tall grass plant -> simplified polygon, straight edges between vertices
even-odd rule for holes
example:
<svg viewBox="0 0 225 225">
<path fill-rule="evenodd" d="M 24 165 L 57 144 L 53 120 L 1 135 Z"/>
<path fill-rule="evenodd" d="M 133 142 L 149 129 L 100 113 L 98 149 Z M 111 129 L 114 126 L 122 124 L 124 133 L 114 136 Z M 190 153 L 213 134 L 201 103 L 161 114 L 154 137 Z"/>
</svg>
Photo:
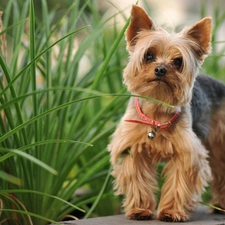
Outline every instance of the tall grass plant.
<svg viewBox="0 0 225 225">
<path fill-rule="evenodd" d="M 0 146 L 0 175 L 1 223 L 8 224 L 45 224 L 49 222 L 59 221 L 74 210 L 84 212 L 85 217 L 109 213 L 115 211 L 110 175 L 109 156 L 106 150 L 109 135 L 115 126 L 117 118 L 128 97 L 113 96 L 112 93 L 124 93 L 124 89 L 120 81 L 120 73 L 125 52 L 125 45 L 121 49 L 124 29 L 118 33 L 114 17 L 110 18 L 106 21 L 102 21 L 95 6 L 88 1 L 80 7 L 79 0 L 67 10 L 58 21 L 54 21 L 57 12 L 56 9 L 48 9 L 47 1 L 42 0 L 42 18 L 36 19 L 33 1 L 26 0 L 21 11 L 20 11 L 16 1 L 9 1 L 5 10 L 1 33 L 1 52 L 0 56 L 1 74 L 0 108 L 1 112 L 0 123 L 1 127 Z M 111 199 L 111 203 L 101 207 L 98 201 L 103 201 L 106 197 Z M 14 21 L 9 25 L 9 16 L 12 12 Z M 108 21 L 112 23 L 108 29 L 107 27 Z M 110 31 L 110 35 L 105 34 Z"/>
</svg>

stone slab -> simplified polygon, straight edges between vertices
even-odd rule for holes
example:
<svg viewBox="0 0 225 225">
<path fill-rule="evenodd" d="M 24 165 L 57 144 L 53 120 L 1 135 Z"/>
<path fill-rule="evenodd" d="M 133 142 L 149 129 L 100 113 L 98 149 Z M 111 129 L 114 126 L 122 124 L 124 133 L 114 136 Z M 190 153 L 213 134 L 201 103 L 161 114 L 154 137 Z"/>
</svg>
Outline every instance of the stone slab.
<svg viewBox="0 0 225 225">
<path fill-rule="evenodd" d="M 164 222 L 156 220 L 141 221 L 137 221 L 131 220 L 126 219 L 124 215 L 114 215 L 116 216 L 112 216 L 93 218 L 80 220 L 64 222 L 63 225 L 160 225 L 171 224 L 168 222 Z M 193 212 L 192 212 L 190 220 L 186 222 L 177 222 L 174 224 L 179 225 L 186 225 L 184 224 L 191 225 L 225 225 L 225 214 L 213 214 L 209 213 L 209 208 L 204 206 L 202 206 L 198 208 Z"/>
</svg>

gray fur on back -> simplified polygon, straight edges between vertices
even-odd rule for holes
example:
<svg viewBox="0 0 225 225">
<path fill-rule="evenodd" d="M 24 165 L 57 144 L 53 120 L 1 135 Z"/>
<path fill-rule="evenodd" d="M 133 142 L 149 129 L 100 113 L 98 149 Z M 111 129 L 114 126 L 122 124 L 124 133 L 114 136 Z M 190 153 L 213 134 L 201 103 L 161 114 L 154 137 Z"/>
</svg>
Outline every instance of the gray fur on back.
<svg viewBox="0 0 225 225">
<path fill-rule="evenodd" d="M 221 100 L 225 98 L 225 85 L 221 82 L 211 77 L 204 75 L 198 75 L 194 85 L 193 92 L 193 94 L 191 104 L 191 108 L 193 121 L 192 126 L 194 131 L 200 139 L 204 141 L 207 137 L 209 132 L 210 126 L 210 121 L 212 113 L 221 105 Z"/>
</svg>

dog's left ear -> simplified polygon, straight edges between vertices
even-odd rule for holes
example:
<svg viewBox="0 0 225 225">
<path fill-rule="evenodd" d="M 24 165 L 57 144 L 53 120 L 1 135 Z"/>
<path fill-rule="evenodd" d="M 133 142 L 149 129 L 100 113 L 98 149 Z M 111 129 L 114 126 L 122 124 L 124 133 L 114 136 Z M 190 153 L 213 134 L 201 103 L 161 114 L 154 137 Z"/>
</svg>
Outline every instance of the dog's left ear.
<svg viewBox="0 0 225 225">
<path fill-rule="evenodd" d="M 192 40 L 196 42 L 199 46 L 201 50 L 197 53 L 200 54 L 200 56 L 207 54 L 208 54 L 211 49 L 211 20 L 213 20 L 209 17 L 205 17 L 193 26 L 185 31 L 185 35 Z"/>
<path fill-rule="evenodd" d="M 128 47 L 132 47 L 131 46 L 136 44 L 136 37 L 139 32 L 143 30 L 154 30 L 154 26 L 152 21 L 144 9 L 138 6 L 134 5 L 132 7 L 131 16 L 131 20 L 129 25 L 126 31 L 126 38 Z"/>
</svg>

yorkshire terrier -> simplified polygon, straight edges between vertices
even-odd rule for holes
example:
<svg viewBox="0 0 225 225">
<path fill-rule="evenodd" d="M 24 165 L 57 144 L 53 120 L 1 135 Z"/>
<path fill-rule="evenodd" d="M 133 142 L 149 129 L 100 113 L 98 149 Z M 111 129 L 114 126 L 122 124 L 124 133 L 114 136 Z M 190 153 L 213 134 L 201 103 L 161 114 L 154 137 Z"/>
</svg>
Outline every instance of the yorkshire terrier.
<svg viewBox="0 0 225 225">
<path fill-rule="evenodd" d="M 127 49 L 130 56 L 128 64 L 124 70 L 123 78 L 128 90 L 136 97 L 131 97 L 126 112 L 113 135 L 108 148 L 111 153 L 111 162 L 113 166 L 112 174 L 115 178 L 114 186 L 118 194 L 124 195 L 123 205 L 126 215 L 129 219 L 144 220 L 153 218 L 157 202 L 154 195 L 157 190 L 157 181 L 155 164 L 159 162 L 166 162 L 163 172 L 165 179 L 161 192 L 160 200 L 158 205 L 157 218 L 163 221 L 186 221 L 190 216 L 190 212 L 200 200 L 202 193 L 208 182 L 212 181 L 212 205 L 225 209 L 225 84 L 205 75 L 198 75 L 198 70 L 211 49 L 211 17 L 204 18 L 191 27 L 183 29 L 180 33 L 170 33 L 166 30 L 155 25 L 144 9 L 138 6 L 132 6 L 131 20 L 126 32 Z"/>
</svg>

